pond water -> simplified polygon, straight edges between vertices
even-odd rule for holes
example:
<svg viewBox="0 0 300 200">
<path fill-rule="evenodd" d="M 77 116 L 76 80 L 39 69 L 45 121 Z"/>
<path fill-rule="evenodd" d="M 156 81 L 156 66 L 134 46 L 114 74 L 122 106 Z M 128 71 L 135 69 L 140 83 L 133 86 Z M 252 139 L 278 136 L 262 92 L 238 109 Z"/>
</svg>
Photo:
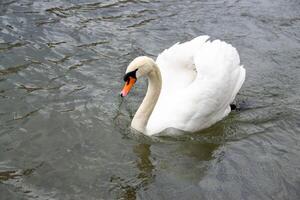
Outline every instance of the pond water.
<svg viewBox="0 0 300 200">
<path fill-rule="evenodd" d="M 245 0 L 165 0 L 112 0 L 106 1 L 90 0 L 0 0 L 0 199 L 73 199 L 223 199 L 300 199 L 300 59 L 300 0 L 259 1 Z M 186 41 L 203 34 L 224 40 L 234 45 L 239 51 L 242 63 L 247 71 L 246 81 L 236 99 L 240 109 L 233 112 L 223 120 L 207 130 L 178 137 L 165 137 L 149 138 L 131 133 L 128 127 L 133 115 L 145 94 L 147 84 L 145 80 L 136 85 L 129 97 L 122 101 L 118 95 L 124 83 L 122 79 L 128 63 L 137 56 L 146 55 L 155 58 L 158 54 L 178 41 Z"/>
</svg>

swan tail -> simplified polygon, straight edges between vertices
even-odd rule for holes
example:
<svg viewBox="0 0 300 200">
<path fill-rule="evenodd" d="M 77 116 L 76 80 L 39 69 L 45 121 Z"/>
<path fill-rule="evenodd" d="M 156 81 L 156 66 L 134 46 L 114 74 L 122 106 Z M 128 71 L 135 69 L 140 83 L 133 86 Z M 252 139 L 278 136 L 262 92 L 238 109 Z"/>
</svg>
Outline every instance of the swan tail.
<svg viewBox="0 0 300 200">
<path fill-rule="evenodd" d="M 231 102 L 233 102 L 236 96 L 243 84 L 245 80 L 246 75 L 246 71 L 244 67 L 242 66 L 244 65 L 240 66 L 239 71 L 239 76 L 234 89 L 233 92 L 231 99 Z"/>
</svg>

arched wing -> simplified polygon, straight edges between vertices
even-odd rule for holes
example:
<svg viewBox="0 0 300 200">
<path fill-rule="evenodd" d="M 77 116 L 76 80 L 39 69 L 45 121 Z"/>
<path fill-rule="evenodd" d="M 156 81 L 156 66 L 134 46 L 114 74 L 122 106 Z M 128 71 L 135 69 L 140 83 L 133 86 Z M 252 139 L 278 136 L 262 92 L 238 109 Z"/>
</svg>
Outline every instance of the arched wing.
<svg viewBox="0 0 300 200">
<path fill-rule="evenodd" d="M 241 87 L 245 79 L 245 69 L 240 65 L 240 61 L 238 53 L 235 48 L 228 44 L 219 40 L 212 41 L 207 41 L 208 36 L 201 36 L 182 44 L 176 44 L 159 55 L 157 59 L 157 63 L 162 73 L 163 85 L 161 94 L 153 112 L 148 122 L 147 129 L 154 132 L 158 132 L 170 127 L 188 131 L 196 131 L 208 127 L 226 116 L 230 111 L 229 105 L 234 99 L 237 93 Z"/>
<path fill-rule="evenodd" d="M 200 36 L 192 40 L 181 44 L 177 43 L 168 49 L 164 50 L 157 58 L 156 62 L 161 72 L 163 82 L 162 86 L 162 90 L 161 94 L 163 95 L 172 93 L 182 89 L 186 87 L 192 83 L 195 79 L 197 75 L 194 62 L 194 57 L 197 50 L 200 46 L 204 44 L 206 40 L 208 40 L 209 36 Z"/>
</svg>

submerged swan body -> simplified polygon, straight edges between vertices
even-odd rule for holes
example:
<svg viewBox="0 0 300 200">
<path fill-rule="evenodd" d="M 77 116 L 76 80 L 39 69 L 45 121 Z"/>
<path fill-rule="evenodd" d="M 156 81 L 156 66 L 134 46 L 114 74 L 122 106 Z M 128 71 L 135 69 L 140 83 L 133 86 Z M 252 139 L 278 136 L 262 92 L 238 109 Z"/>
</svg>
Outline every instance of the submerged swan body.
<svg viewBox="0 0 300 200">
<path fill-rule="evenodd" d="M 138 57 L 131 62 L 127 68 L 124 78 L 125 84 L 120 96 L 126 96 L 137 79 L 143 76 L 148 77 L 148 88 L 147 93 L 142 103 L 136 113 L 131 124 L 132 128 L 147 135 L 151 135 L 159 133 L 168 128 L 173 128 L 189 132 L 194 132 L 207 128 L 228 115 L 231 110 L 230 106 L 241 87 L 245 79 L 245 69 L 240 64 L 240 60 L 237 50 L 229 44 L 219 40 L 209 41 L 209 36 L 200 36 L 192 40 L 181 44 L 177 43 L 170 48 L 162 52 L 157 58 L 156 62 L 152 59 L 146 56 Z"/>
</svg>

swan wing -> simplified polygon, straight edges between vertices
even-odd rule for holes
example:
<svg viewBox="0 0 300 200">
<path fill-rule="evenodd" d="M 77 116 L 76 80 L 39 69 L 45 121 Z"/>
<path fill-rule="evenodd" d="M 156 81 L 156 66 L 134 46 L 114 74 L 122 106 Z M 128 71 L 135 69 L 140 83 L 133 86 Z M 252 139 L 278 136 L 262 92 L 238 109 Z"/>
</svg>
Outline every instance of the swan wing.
<svg viewBox="0 0 300 200">
<path fill-rule="evenodd" d="M 182 89 L 191 84 L 195 79 L 197 75 L 193 58 L 194 58 L 196 52 L 199 47 L 205 43 L 205 41 L 209 39 L 209 36 L 200 36 L 192 40 L 181 44 L 177 43 L 168 49 L 165 50 L 157 57 L 156 62 L 161 72 L 163 82 L 162 87 L 161 95 L 167 95 L 171 93 Z"/>
<path fill-rule="evenodd" d="M 186 90 L 182 91 L 187 97 L 184 101 L 188 101 L 192 102 L 188 113 L 186 112 L 185 118 L 186 124 L 181 127 L 187 130 L 196 131 L 210 126 L 228 115 L 231 110 L 230 105 L 233 101 L 241 87 L 245 79 L 246 72 L 243 66 L 240 65 L 240 59 L 237 50 L 231 45 L 223 41 L 217 40 L 211 42 L 209 41 L 202 45 L 194 58 L 195 65 L 198 73 L 194 82 Z"/>
<path fill-rule="evenodd" d="M 158 133 L 169 127 L 192 132 L 206 128 L 220 120 L 230 112 L 230 104 L 234 99 L 237 93 L 241 87 L 245 79 L 245 69 L 240 64 L 239 56 L 237 50 L 229 44 L 219 40 L 212 41 L 205 41 L 209 38 L 208 37 L 201 43 L 197 41 L 201 36 L 189 42 L 195 41 L 195 46 L 192 45 L 191 52 L 183 54 L 183 58 L 179 57 L 178 61 L 166 61 L 158 56 L 158 64 L 162 71 L 163 86 L 164 90 L 157 103 L 147 125 L 147 129 L 149 133 Z M 180 73 L 175 73 L 175 69 L 171 69 L 171 65 L 166 65 L 165 63 L 177 63 L 181 64 L 180 60 L 183 63 L 189 63 L 189 65 L 180 67 L 176 65 L 176 68 L 179 68 Z M 191 68 L 188 66 L 195 66 L 193 76 L 183 74 Z M 177 83 L 177 81 L 185 80 L 184 76 L 192 77 L 189 82 Z M 165 65 L 160 66 L 163 62 Z M 174 47 L 173 45 L 168 51 Z"/>
</svg>

